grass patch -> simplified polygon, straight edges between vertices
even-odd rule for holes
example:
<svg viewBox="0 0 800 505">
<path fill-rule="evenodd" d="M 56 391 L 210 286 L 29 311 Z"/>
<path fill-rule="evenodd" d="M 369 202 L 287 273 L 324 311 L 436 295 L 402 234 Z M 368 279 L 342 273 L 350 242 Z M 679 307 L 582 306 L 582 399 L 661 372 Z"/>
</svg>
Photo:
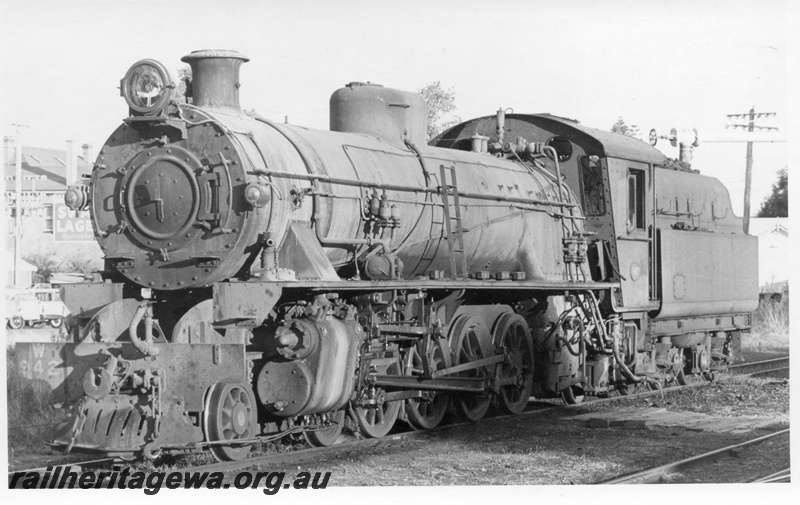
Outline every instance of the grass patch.
<svg viewBox="0 0 800 505">
<path fill-rule="evenodd" d="M 154 461 L 148 461 L 146 460 L 135 463 L 132 467 L 136 470 L 141 471 L 161 471 L 180 470 L 186 468 L 207 464 L 211 464 L 216 462 L 212 454 L 207 450 L 202 453 L 172 456 L 170 455 L 164 455 Z M 256 457 L 308 448 L 301 436 L 294 436 L 290 435 L 279 440 L 261 443 L 255 445 L 247 457 Z"/>
<path fill-rule="evenodd" d="M 768 337 L 783 343 L 783 345 L 788 345 L 789 321 L 789 310 L 788 303 L 770 300 L 761 303 L 753 318 L 753 329 L 764 337 Z"/>
<path fill-rule="evenodd" d="M 742 351 L 746 360 L 768 359 L 774 357 L 788 355 L 789 349 L 789 307 L 787 302 L 769 300 L 762 302 L 753 316 L 752 332 L 742 339 Z"/>
<path fill-rule="evenodd" d="M 7 348 L 7 408 L 9 456 L 13 458 L 14 454 L 33 452 L 43 450 L 52 427 L 66 417 L 63 411 L 52 407 L 50 386 L 46 382 L 24 379 L 18 375 L 15 366 L 15 351 Z"/>
</svg>

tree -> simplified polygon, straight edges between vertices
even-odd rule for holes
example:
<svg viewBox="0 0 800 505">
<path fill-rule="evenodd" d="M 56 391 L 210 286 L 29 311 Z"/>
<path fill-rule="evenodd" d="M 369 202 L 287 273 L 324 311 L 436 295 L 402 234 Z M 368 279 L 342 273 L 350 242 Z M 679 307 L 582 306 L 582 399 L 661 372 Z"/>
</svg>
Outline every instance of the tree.
<svg viewBox="0 0 800 505">
<path fill-rule="evenodd" d="M 772 185 L 772 194 L 764 200 L 756 217 L 788 217 L 788 171 L 785 166 L 777 172 L 778 176 L 778 180 Z"/>
<path fill-rule="evenodd" d="M 192 96 L 192 73 L 190 65 L 185 65 L 178 70 L 177 97 L 186 97 L 187 99 Z"/>
<path fill-rule="evenodd" d="M 428 119 L 427 128 L 427 138 L 431 139 L 443 131 L 461 121 L 460 117 L 454 115 L 446 119 L 446 115 L 455 111 L 456 107 L 454 103 L 455 99 L 455 92 L 454 88 L 444 89 L 439 80 L 425 86 L 416 91 L 423 97 L 427 105 L 427 115 Z"/>
<path fill-rule="evenodd" d="M 611 128 L 611 132 L 617 133 L 635 138 L 639 138 L 639 128 L 635 125 L 627 125 L 623 118 L 620 116 L 613 126 Z"/>
<path fill-rule="evenodd" d="M 59 254 L 52 248 L 38 250 L 24 255 L 23 259 L 27 262 L 35 266 L 37 270 L 33 275 L 33 283 L 48 283 L 54 273 L 78 273 L 87 274 L 101 267 L 97 260 L 91 258 L 86 254 L 79 252 L 68 253 L 65 257 L 59 257 Z"/>
</svg>

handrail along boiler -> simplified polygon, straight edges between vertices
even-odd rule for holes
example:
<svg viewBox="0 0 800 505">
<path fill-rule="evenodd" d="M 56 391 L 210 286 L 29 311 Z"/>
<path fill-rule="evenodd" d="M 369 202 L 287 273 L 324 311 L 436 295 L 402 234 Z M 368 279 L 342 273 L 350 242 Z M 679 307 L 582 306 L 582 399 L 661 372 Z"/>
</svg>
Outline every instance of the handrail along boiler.
<svg viewBox="0 0 800 505">
<path fill-rule="evenodd" d="M 152 59 L 134 63 L 120 84 L 130 112 L 101 149 L 89 178 L 68 190 L 64 199 L 73 210 L 90 209 L 95 236 L 105 256 L 105 268 L 90 282 L 64 286 L 62 296 L 71 311 L 68 343 L 19 344 L 17 368 L 28 377 L 47 380 L 71 417 L 52 435 L 55 446 L 132 458 L 209 449 L 219 460 L 243 458 L 255 443 L 299 432 L 317 447 L 334 443 L 345 426 L 371 438 L 386 435 L 398 419 L 420 430 L 435 427 L 450 409 L 469 420 L 481 419 L 493 405 L 512 414 L 523 411 L 531 395 L 559 395 L 572 404 L 591 394 L 627 393 L 638 384 L 709 378 L 734 360 L 758 299 L 756 239 L 743 234 L 724 186 L 710 177 L 664 169 L 665 157 L 636 139 L 588 128 L 556 115 L 499 113 L 456 125 L 426 144 L 425 104 L 419 95 L 367 83 L 351 83 L 331 95 L 330 132 L 277 123 L 239 108 L 239 69 L 249 59 L 234 51 L 197 51 L 183 58 L 193 69 L 187 97 L 180 97 L 166 67 Z"/>
</svg>

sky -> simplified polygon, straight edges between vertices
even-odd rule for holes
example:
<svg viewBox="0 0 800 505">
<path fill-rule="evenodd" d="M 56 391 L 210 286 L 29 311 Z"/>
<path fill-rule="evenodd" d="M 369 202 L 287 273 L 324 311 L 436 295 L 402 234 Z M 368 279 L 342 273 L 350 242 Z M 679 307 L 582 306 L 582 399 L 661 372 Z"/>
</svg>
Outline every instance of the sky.
<svg viewBox="0 0 800 505">
<path fill-rule="evenodd" d="M 780 135 L 786 139 L 787 89 L 787 4 L 780 1 L 707 0 L 703 1 L 480 1 L 308 1 L 114 0 L 0 0 L 0 91 L 0 129 L 4 135 L 15 135 L 14 123 L 28 125 L 20 131 L 22 144 L 64 149 L 66 139 L 93 144 L 95 154 L 128 111 L 117 87 L 126 70 L 139 59 L 154 58 L 178 72 L 181 57 L 198 49 L 236 49 L 251 58 L 241 69 L 241 105 L 273 119 L 320 129 L 328 129 L 328 100 L 333 91 L 351 81 L 369 81 L 400 89 L 415 90 L 435 80 L 456 91 L 456 112 L 463 120 L 491 114 L 501 107 L 524 113 L 547 112 L 580 120 L 585 125 L 609 130 L 619 116 L 639 127 L 645 139 L 651 127 L 664 134 L 672 128 L 697 128 L 702 141 L 726 134 L 726 115 L 750 110 L 778 113 L 777 118 L 761 124 L 781 127 Z M 745 143 L 706 143 L 695 149 L 693 168 L 721 179 L 731 192 L 734 208 L 741 215 L 744 185 Z M 770 192 L 777 170 L 788 164 L 786 143 L 755 143 L 754 151 L 753 212 Z M 678 150 L 662 139 L 657 146 L 668 156 L 677 158 Z"/>
</svg>

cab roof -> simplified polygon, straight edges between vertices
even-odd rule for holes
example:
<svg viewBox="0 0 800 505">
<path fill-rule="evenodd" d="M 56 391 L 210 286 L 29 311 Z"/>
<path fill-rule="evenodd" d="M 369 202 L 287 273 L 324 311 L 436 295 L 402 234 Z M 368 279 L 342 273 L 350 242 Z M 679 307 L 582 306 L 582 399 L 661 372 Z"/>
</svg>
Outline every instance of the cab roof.
<svg viewBox="0 0 800 505">
<path fill-rule="evenodd" d="M 643 141 L 628 136 L 594 128 L 587 127 L 572 119 L 557 116 L 547 113 L 539 114 L 509 114 L 505 116 L 507 121 L 514 120 L 525 122 L 558 135 L 564 135 L 574 142 L 586 145 L 592 153 L 602 156 L 618 158 L 658 165 L 664 165 L 668 159 L 661 152 Z M 455 125 L 430 141 L 428 145 L 443 147 L 450 147 L 458 140 L 467 137 L 478 128 L 485 131 L 488 124 L 496 125 L 496 116 L 492 115 L 477 118 Z"/>
<path fill-rule="evenodd" d="M 657 165 L 665 165 L 667 158 L 662 153 L 647 143 L 629 136 L 589 127 L 580 124 L 576 121 L 546 113 L 529 115 L 533 122 L 556 122 L 569 127 L 594 139 L 600 146 L 607 157 L 619 158 L 640 161 Z"/>
</svg>

